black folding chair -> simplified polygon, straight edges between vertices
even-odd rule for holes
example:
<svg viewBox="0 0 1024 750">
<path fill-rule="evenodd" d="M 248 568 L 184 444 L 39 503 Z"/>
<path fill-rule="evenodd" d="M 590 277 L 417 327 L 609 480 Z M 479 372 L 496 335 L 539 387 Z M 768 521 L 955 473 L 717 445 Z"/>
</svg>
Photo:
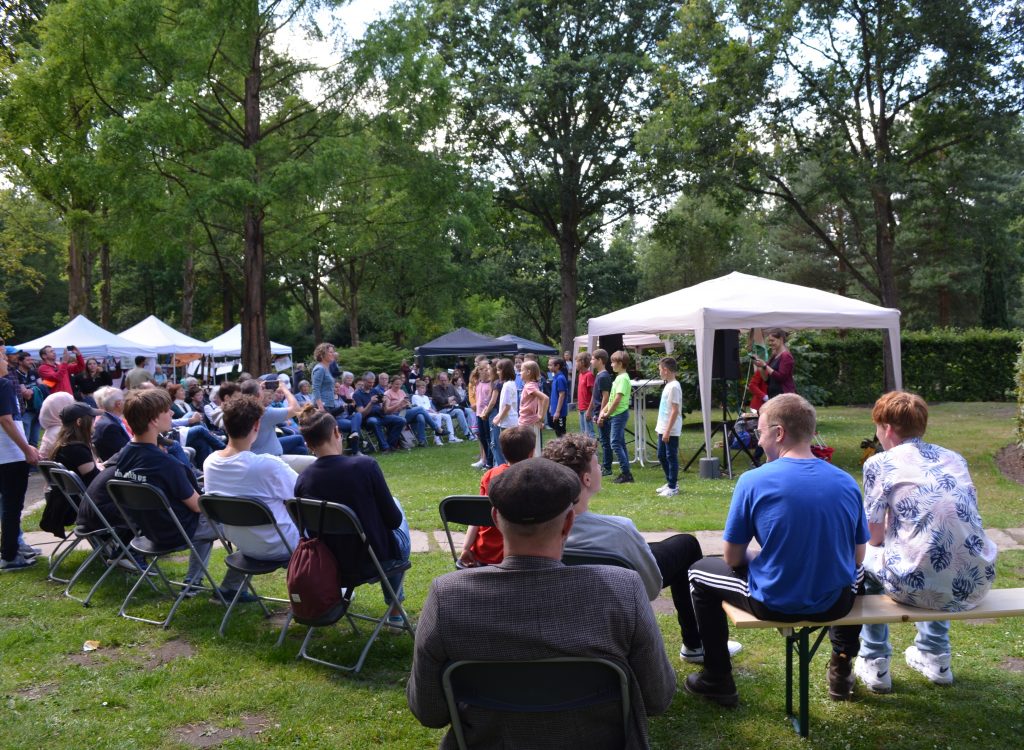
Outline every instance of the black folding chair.
<svg viewBox="0 0 1024 750">
<path fill-rule="evenodd" d="M 388 621 L 391 606 L 397 607 L 403 622 L 401 630 L 414 637 L 414 628 L 387 577 L 400 572 L 403 576 L 411 567 L 411 562 L 407 561 L 387 571 L 383 569 L 366 536 L 358 517 L 349 507 L 339 503 L 303 498 L 287 500 L 286 507 L 301 531 L 315 537 L 334 536 L 350 537 L 345 541 L 360 545 L 363 556 L 372 562 L 374 574 L 366 576 L 357 570 L 339 570 L 342 583 L 342 604 L 320 620 L 308 620 L 292 615 L 294 620 L 309 627 L 297 657 L 343 671 L 359 672 L 371 647 Z M 374 627 L 354 665 L 343 665 L 316 658 L 308 653 L 308 647 L 315 629 L 333 624 L 346 617 L 355 634 L 360 634 L 356 620 L 374 623 Z M 351 612 L 351 604 L 358 586 L 380 583 L 392 603 L 386 606 L 383 614 L 378 617 Z"/>
<path fill-rule="evenodd" d="M 122 603 L 119 613 L 123 617 L 167 628 L 181 602 L 193 595 L 193 591 L 212 590 L 223 605 L 228 606 L 210 573 L 205 561 L 199 558 L 191 539 L 172 510 L 169 501 L 160 489 L 152 485 L 122 480 L 110 480 L 107 485 L 109 495 L 135 535 L 128 547 L 150 561 Z M 161 621 L 128 614 L 127 607 L 142 583 L 147 580 L 151 571 L 155 571 L 166 586 L 169 593 L 174 596 L 173 587 L 177 585 L 180 589 L 165 619 Z M 203 575 L 211 584 L 210 590 L 195 581 L 181 582 L 169 580 L 159 565 L 159 558 L 185 551 L 200 560 Z M 149 538 L 137 518 L 151 513 L 151 518 L 158 518 L 162 512 L 171 520 L 179 535 L 180 541 L 173 544 L 163 544 Z M 140 516 L 132 516 L 133 511 Z"/>
<path fill-rule="evenodd" d="M 232 548 L 220 526 L 253 527 L 273 526 L 288 556 L 279 559 L 271 560 L 252 558 L 239 549 L 232 552 L 225 558 L 225 566 L 244 574 L 244 579 L 227 609 L 220 625 L 219 634 L 224 637 L 227 622 L 243 591 L 249 589 L 259 600 L 260 607 L 268 618 L 271 614 L 264 604 L 264 600 L 284 603 L 288 603 L 287 599 L 261 597 L 250 582 L 254 576 L 269 574 L 287 567 L 293 550 L 271 511 L 263 501 L 255 498 L 214 494 L 203 494 L 199 500 L 200 507 L 217 529 L 227 550 Z M 287 620 L 282 629 L 278 644 L 282 642 L 288 625 Z"/>
<path fill-rule="evenodd" d="M 70 579 L 57 576 L 56 572 L 62 562 L 83 540 L 73 533 L 65 536 L 57 544 L 51 552 L 49 558 L 48 579 L 55 582 L 67 584 Z M 57 482 L 53 473 L 56 469 L 67 470 L 63 464 L 53 461 L 39 461 L 38 466 L 40 473 L 51 492 L 56 493 L 56 497 L 64 499 L 77 514 L 78 508 L 76 501 L 68 496 Z"/>
<path fill-rule="evenodd" d="M 562 559 L 563 564 L 572 566 L 577 565 L 609 565 L 629 569 L 634 569 L 634 567 L 629 561 L 622 557 L 613 553 L 578 550 L 567 548 L 563 550 Z"/>
<path fill-rule="evenodd" d="M 78 567 L 68 581 L 64 593 L 68 597 L 80 602 L 85 606 L 89 606 L 92 596 L 116 567 L 124 567 L 128 572 L 134 570 L 141 574 L 143 569 L 135 560 L 124 542 L 96 504 L 91 500 L 79 475 L 67 469 L 50 467 L 50 474 L 55 486 L 58 486 L 72 504 L 80 508 L 84 505 L 89 508 L 101 525 L 95 529 L 90 529 L 82 525 L 76 525 L 73 531 L 75 538 L 73 542 L 61 556 L 61 560 L 83 540 L 88 541 L 92 547 L 92 551 Z M 94 584 L 85 598 L 81 599 L 71 594 L 71 589 L 97 558 L 106 562 L 106 569 Z"/>
<path fill-rule="evenodd" d="M 620 735 L 616 738 L 613 726 L 606 747 L 625 747 L 631 729 L 629 679 L 624 669 L 613 661 L 597 658 L 565 657 L 551 659 L 524 661 L 458 661 L 449 665 L 442 674 L 442 686 L 449 710 L 452 729 L 460 750 L 469 748 L 462 721 L 462 710 L 473 709 L 503 713 L 565 713 L 616 703 L 620 704 Z M 537 746 L 542 746 L 542 738 L 538 738 Z"/>
<path fill-rule="evenodd" d="M 439 513 L 446 534 L 453 560 L 457 568 L 459 558 L 449 524 L 454 523 L 466 526 L 492 526 L 494 522 L 491 513 L 492 506 L 487 496 L 475 495 L 453 495 L 443 499 L 439 505 Z"/>
</svg>

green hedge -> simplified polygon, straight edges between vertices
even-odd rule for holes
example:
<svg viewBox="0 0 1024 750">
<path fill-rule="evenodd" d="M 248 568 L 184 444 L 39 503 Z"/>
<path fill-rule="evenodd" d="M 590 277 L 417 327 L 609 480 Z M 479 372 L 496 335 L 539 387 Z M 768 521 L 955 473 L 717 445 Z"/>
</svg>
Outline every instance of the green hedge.
<svg viewBox="0 0 1024 750">
<path fill-rule="evenodd" d="M 928 402 L 973 401 L 1020 401 L 1020 439 L 1024 441 L 1024 356 L 1021 350 L 1024 331 L 970 329 L 966 330 L 936 329 L 929 331 L 903 332 L 901 336 L 903 383 L 905 389 L 918 393 Z M 874 331 L 851 331 L 842 336 L 828 332 L 796 331 L 788 342 L 796 363 L 797 391 L 818 405 L 872 404 L 883 391 L 882 333 Z M 680 363 L 679 377 L 687 404 L 698 404 L 696 363 L 692 336 L 676 337 L 676 356 Z M 654 376 L 659 355 L 651 353 L 641 359 L 642 370 Z M 741 372 L 745 378 L 749 370 L 746 352 L 741 350 Z M 735 409 L 736 392 L 729 392 L 730 408 Z"/>
</svg>

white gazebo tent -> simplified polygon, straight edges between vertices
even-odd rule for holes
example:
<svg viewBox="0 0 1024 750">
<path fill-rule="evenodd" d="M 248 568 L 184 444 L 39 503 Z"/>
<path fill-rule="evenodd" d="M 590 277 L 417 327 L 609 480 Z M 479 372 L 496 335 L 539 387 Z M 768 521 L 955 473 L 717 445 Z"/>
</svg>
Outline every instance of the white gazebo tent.
<svg viewBox="0 0 1024 750">
<path fill-rule="evenodd" d="M 202 355 L 210 353 L 212 346 L 178 331 L 162 321 L 154 315 L 150 315 L 142 321 L 120 333 L 121 337 L 155 349 L 158 354 L 193 354 Z"/>
<path fill-rule="evenodd" d="M 700 399 L 707 456 L 711 455 L 711 374 L 715 331 L 756 327 L 775 327 L 789 329 L 828 328 L 867 329 L 879 328 L 886 331 L 892 350 L 895 387 L 900 388 L 902 384 L 900 336 L 899 331 L 900 312 L 819 290 L 735 272 L 726 276 L 711 280 L 589 320 L 588 333 L 591 347 L 598 336 L 612 334 L 693 332 L 696 340 Z"/>
<path fill-rule="evenodd" d="M 216 337 L 206 342 L 210 349 L 209 354 L 215 357 L 240 357 L 242 345 L 241 323 L 235 326 Z M 293 348 L 270 341 L 270 349 L 273 356 L 291 355 Z"/>
<path fill-rule="evenodd" d="M 17 348 L 25 351 L 37 357 L 40 349 L 49 345 L 58 351 L 58 357 L 63 356 L 64 346 L 75 345 L 84 357 L 99 357 L 132 358 L 137 356 L 156 357 L 157 353 L 153 347 L 130 340 L 108 331 L 83 316 L 79 315 L 60 328 L 34 340 L 17 345 Z"/>
</svg>

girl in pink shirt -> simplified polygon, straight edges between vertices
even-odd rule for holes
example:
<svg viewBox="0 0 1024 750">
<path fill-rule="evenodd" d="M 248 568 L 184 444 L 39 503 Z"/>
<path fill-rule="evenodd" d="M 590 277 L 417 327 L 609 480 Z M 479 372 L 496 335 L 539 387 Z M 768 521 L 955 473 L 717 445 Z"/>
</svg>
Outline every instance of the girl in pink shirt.
<svg viewBox="0 0 1024 750">
<path fill-rule="evenodd" d="M 540 389 L 539 382 L 541 375 L 539 364 L 532 361 L 527 361 L 522 364 L 521 375 L 524 385 L 520 399 L 518 424 L 522 427 L 529 427 L 534 431 L 535 441 L 534 456 L 541 456 L 542 442 L 541 431 L 543 427 L 543 417 L 547 411 L 549 397 Z"/>
</svg>

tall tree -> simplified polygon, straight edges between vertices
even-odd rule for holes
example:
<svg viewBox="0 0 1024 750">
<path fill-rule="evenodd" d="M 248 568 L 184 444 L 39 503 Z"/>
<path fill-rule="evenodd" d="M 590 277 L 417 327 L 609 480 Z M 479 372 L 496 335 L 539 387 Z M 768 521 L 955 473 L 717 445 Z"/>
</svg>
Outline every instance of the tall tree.
<svg viewBox="0 0 1024 750">
<path fill-rule="evenodd" d="M 651 140 L 693 182 L 738 189 L 785 204 L 811 229 L 820 244 L 876 299 L 887 307 L 900 307 L 895 260 L 900 222 L 896 198 L 913 188 L 918 175 L 953 149 L 972 149 L 1011 127 L 1021 103 L 1020 26 L 1003 0 L 806 0 L 691 0 L 683 5 L 680 28 L 668 45 L 675 63 L 664 78 L 669 95 L 651 131 Z M 811 207 L 826 190 L 845 212 L 850 230 L 842 243 Z M 825 179 L 817 181 L 795 179 L 808 167 L 819 170 Z M 887 383 L 891 383 L 891 354 L 887 350 Z"/>
<path fill-rule="evenodd" d="M 559 249 L 560 307 L 560 342 L 563 349 L 570 349 L 577 327 L 578 259 L 582 248 L 603 226 L 635 211 L 639 193 L 650 180 L 637 169 L 633 139 L 653 106 L 659 101 L 658 90 L 651 82 L 658 46 L 672 28 L 675 5 L 655 0 L 430 0 L 432 38 L 452 77 L 458 116 L 457 138 L 472 164 L 487 167 L 498 184 L 497 201 L 508 209 L 530 217 L 553 239 Z"/>
</svg>

